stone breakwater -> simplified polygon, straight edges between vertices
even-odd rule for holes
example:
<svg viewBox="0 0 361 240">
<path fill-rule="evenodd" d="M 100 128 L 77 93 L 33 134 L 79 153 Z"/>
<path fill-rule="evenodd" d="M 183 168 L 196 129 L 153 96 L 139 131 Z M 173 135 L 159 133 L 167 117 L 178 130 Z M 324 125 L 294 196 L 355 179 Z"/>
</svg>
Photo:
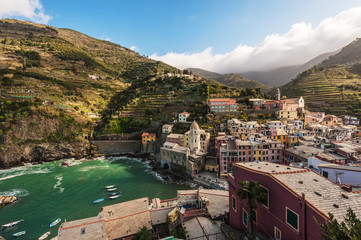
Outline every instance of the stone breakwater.
<svg viewBox="0 0 361 240">
<path fill-rule="evenodd" d="M 18 200 L 18 198 L 14 196 L 0 196 L 0 207 L 2 207 L 6 205 L 10 204 Z"/>
</svg>

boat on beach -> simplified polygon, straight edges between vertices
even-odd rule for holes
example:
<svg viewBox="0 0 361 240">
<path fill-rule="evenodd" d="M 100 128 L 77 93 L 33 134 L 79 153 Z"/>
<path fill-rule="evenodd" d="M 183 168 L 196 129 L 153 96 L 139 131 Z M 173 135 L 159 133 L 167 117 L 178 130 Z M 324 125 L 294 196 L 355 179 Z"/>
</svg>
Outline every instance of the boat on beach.
<svg viewBox="0 0 361 240">
<path fill-rule="evenodd" d="M 106 190 L 109 192 L 116 191 L 118 189 L 116 188 L 110 188 Z"/>
<path fill-rule="evenodd" d="M 54 227 L 56 225 L 60 222 L 61 222 L 61 218 L 59 218 L 57 219 L 50 224 L 50 227 Z"/>
<path fill-rule="evenodd" d="M 110 189 L 116 187 L 116 185 L 111 185 L 103 187 L 106 189 Z"/>
<path fill-rule="evenodd" d="M 120 192 L 112 192 L 108 194 L 110 195 L 108 196 L 112 196 L 119 195 L 122 193 Z"/>
<path fill-rule="evenodd" d="M 49 231 L 47 232 L 41 236 L 38 240 L 43 240 L 47 238 L 50 234 L 52 232 Z"/>
<path fill-rule="evenodd" d="M 104 201 L 104 198 L 99 198 L 101 199 L 98 199 L 94 201 L 93 200 L 93 204 L 94 204 Z"/>
<path fill-rule="evenodd" d="M 119 198 L 121 195 L 113 195 L 115 196 L 110 196 L 109 199 L 111 200 Z"/>
<path fill-rule="evenodd" d="M 22 231 L 20 232 L 14 233 L 13 236 L 16 237 L 21 236 L 26 234 L 26 231 Z"/>
<path fill-rule="evenodd" d="M 2 229 L 3 228 L 11 227 L 25 220 L 22 219 L 17 221 L 16 221 L 6 224 L 2 225 Z"/>
</svg>

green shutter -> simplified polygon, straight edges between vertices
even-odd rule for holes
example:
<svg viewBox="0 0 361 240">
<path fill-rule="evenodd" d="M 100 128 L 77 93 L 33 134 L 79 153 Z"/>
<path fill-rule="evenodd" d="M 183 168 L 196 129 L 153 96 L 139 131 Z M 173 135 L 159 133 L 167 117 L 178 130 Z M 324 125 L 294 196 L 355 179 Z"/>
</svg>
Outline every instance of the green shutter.
<svg viewBox="0 0 361 240">
<path fill-rule="evenodd" d="M 289 225 L 290 225 L 298 231 L 298 215 L 296 214 L 292 211 L 288 209 L 287 210 L 287 215 L 286 220 Z"/>
<path fill-rule="evenodd" d="M 264 194 L 264 196 L 259 202 L 263 205 L 267 207 L 269 207 L 268 191 L 266 188 L 262 187 Z"/>
<path fill-rule="evenodd" d="M 236 199 L 233 195 L 232 202 L 232 206 L 235 211 L 237 210 L 236 207 Z"/>
<path fill-rule="evenodd" d="M 328 172 L 327 171 L 323 171 L 323 176 L 327 178 L 328 178 Z"/>
<path fill-rule="evenodd" d="M 248 214 L 244 209 L 243 211 L 243 222 L 246 227 L 248 227 Z"/>
</svg>

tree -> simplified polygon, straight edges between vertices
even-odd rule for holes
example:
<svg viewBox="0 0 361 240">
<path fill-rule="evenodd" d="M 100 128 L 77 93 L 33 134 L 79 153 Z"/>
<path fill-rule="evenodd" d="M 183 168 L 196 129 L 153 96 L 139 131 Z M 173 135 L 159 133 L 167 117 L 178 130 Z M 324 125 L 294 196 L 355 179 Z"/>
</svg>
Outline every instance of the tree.
<svg viewBox="0 0 361 240">
<path fill-rule="evenodd" d="M 259 182 L 251 181 L 241 181 L 240 183 L 241 187 L 236 191 L 236 195 L 242 200 L 246 199 L 247 201 L 247 205 L 251 213 L 251 210 L 256 210 L 257 204 L 257 202 L 263 202 L 266 196 L 265 191 L 265 190 L 261 185 Z M 250 232 L 253 233 L 253 221 L 251 221 L 251 215 L 249 212 L 248 217 L 248 221 L 250 224 Z"/>
<path fill-rule="evenodd" d="M 143 227 L 143 228 L 139 230 L 133 238 L 135 240 L 152 240 L 152 236 L 149 230 L 144 226 Z"/>
<path fill-rule="evenodd" d="M 314 218 L 315 220 L 320 226 L 322 233 L 321 238 L 325 240 L 357 240 L 361 239 L 361 220 L 357 218 L 357 217 L 351 208 L 348 208 L 347 213 L 345 217 L 343 222 L 339 223 L 332 213 L 329 213 L 330 220 L 329 218 L 325 224 L 321 224 Z"/>
</svg>

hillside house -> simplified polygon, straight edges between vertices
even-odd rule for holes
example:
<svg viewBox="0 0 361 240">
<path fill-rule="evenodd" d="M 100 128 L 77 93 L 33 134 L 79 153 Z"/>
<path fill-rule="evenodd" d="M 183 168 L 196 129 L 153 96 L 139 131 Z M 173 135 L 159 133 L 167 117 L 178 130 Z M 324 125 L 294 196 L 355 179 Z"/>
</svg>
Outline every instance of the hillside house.
<svg viewBox="0 0 361 240">
<path fill-rule="evenodd" d="M 142 143 L 152 142 L 156 141 L 156 133 L 151 133 L 143 132 L 142 135 Z"/>
<path fill-rule="evenodd" d="M 187 122 L 187 118 L 191 115 L 190 114 L 189 112 L 181 112 L 183 113 L 179 113 L 178 117 L 178 121 L 181 122 Z"/>
</svg>

